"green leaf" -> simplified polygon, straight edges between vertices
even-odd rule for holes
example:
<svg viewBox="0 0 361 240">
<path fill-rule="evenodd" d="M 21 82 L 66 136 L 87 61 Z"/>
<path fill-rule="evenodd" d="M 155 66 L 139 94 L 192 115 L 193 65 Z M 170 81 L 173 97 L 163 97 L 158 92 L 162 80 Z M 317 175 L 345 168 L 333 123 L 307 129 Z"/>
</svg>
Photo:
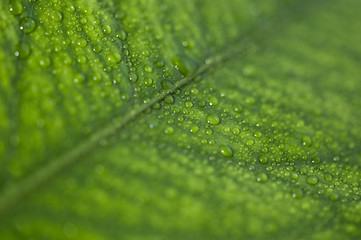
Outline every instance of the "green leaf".
<svg viewBox="0 0 361 240">
<path fill-rule="evenodd" d="M 227 0 L 223 2 L 210 0 L 188 1 L 131 1 L 12 0 L 0 2 L 0 233 L 2 239 L 357 239 L 361 237 L 361 149 L 359 145 L 361 141 L 361 89 L 360 74 L 361 38 L 359 17 L 360 1 Z"/>
</svg>

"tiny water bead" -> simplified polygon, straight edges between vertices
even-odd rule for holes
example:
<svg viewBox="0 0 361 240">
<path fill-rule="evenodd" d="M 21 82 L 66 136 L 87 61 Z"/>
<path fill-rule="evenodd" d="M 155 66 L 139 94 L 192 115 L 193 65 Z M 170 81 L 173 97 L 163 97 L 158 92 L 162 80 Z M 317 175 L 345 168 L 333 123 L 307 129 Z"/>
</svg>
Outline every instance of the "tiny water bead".
<svg viewBox="0 0 361 240">
<path fill-rule="evenodd" d="M 192 108 L 193 107 L 193 103 L 189 101 L 186 101 L 185 103 L 185 107 L 188 108 Z"/>
<path fill-rule="evenodd" d="M 153 83 L 153 79 L 151 78 L 147 77 L 143 79 L 144 85 L 148 87 L 152 86 Z"/>
<path fill-rule="evenodd" d="M 219 102 L 219 101 L 216 97 L 212 96 L 208 98 L 209 105 L 213 106 L 217 106 Z"/>
<path fill-rule="evenodd" d="M 317 184 L 319 180 L 317 176 L 313 175 L 310 176 L 309 175 L 306 179 L 306 182 L 311 185 L 315 185 Z"/>
<path fill-rule="evenodd" d="M 179 72 L 184 76 L 185 76 L 189 75 L 189 71 L 185 64 L 184 63 L 179 57 L 175 56 L 173 57 L 172 58 L 172 62 L 174 65 L 176 69 L 178 69 Z"/>
<path fill-rule="evenodd" d="M 310 137 L 308 136 L 302 136 L 301 141 L 302 139 L 302 145 L 307 146 L 305 147 L 310 147 L 312 145 L 312 141 Z"/>
<path fill-rule="evenodd" d="M 217 114 L 213 113 L 211 114 L 209 114 L 206 118 L 207 123 L 211 124 L 212 125 L 217 125 L 221 123 L 221 119 L 220 118 Z"/>
<path fill-rule="evenodd" d="M 264 155 L 260 155 L 258 158 L 259 162 L 263 164 L 269 163 L 268 162 L 268 157 Z"/>
<path fill-rule="evenodd" d="M 75 42 L 76 45 L 82 48 L 86 47 L 87 45 L 88 44 L 86 39 L 84 38 L 78 38 Z"/>
<path fill-rule="evenodd" d="M 116 52 L 110 52 L 112 53 L 108 53 L 106 57 L 107 61 L 111 63 L 120 63 L 121 61 L 121 57 L 120 53 Z"/>
<path fill-rule="evenodd" d="M 108 25 L 103 25 L 102 28 L 103 33 L 107 35 L 111 34 L 112 30 L 110 26 Z"/>
<path fill-rule="evenodd" d="M 20 42 L 22 43 L 17 44 L 15 54 L 16 57 L 19 57 L 19 59 L 25 59 L 31 54 L 31 50 L 30 45 L 24 42 Z"/>
<path fill-rule="evenodd" d="M 23 6 L 21 2 L 16 0 L 11 0 L 9 3 L 8 8 L 9 6 L 9 11 L 14 15 L 16 16 L 21 14 L 23 11 Z"/>
<path fill-rule="evenodd" d="M 233 152 L 232 148 L 226 145 L 221 145 L 219 148 L 219 152 L 220 152 L 222 156 L 230 158 L 233 157 Z"/>
<path fill-rule="evenodd" d="M 92 52 L 99 53 L 102 51 L 102 45 L 98 43 L 94 44 L 92 50 L 94 51 Z"/>
<path fill-rule="evenodd" d="M 197 133 L 199 131 L 199 127 L 196 125 L 192 125 L 190 128 L 190 132 L 193 133 Z"/>
<path fill-rule="evenodd" d="M 171 89 L 174 85 L 171 81 L 167 80 L 163 80 L 161 83 L 162 89 L 167 90 L 167 89 Z"/>
<path fill-rule="evenodd" d="M 168 104 L 173 104 L 174 102 L 174 97 L 172 95 L 168 95 L 164 98 L 164 102 Z"/>
<path fill-rule="evenodd" d="M 149 73 L 153 73 L 153 68 L 150 66 L 145 66 L 144 69 L 145 72 Z"/>
<path fill-rule="evenodd" d="M 27 34 L 30 33 L 32 33 L 35 29 L 37 25 L 34 19 L 29 17 L 25 17 L 20 20 L 19 25 L 20 30 Z"/>
<path fill-rule="evenodd" d="M 136 83 L 138 81 L 138 77 L 137 73 L 133 72 L 132 72 L 130 73 L 129 74 L 129 80 L 132 82 Z"/>
<path fill-rule="evenodd" d="M 268 175 L 265 173 L 258 173 L 256 176 L 256 181 L 262 183 L 263 183 L 267 182 L 268 178 Z"/>
</svg>

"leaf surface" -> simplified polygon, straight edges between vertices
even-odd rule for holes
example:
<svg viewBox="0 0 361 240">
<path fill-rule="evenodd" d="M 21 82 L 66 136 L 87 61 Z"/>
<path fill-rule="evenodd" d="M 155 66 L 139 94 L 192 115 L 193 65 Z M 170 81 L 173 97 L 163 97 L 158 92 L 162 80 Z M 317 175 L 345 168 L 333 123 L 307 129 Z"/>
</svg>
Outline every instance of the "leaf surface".
<svg viewBox="0 0 361 240">
<path fill-rule="evenodd" d="M 360 3 L 351 0 L 322 2 L 228 0 L 222 3 L 213 1 L 21 1 L 13 0 L 0 3 L 0 98 L 0 151 L 1 167 L 0 232 L 4 239 L 309 239 L 357 239 L 361 234 L 360 174 L 361 154 L 360 146 L 361 88 L 359 63 L 361 52 L 358 13 Z"/>
</svg>

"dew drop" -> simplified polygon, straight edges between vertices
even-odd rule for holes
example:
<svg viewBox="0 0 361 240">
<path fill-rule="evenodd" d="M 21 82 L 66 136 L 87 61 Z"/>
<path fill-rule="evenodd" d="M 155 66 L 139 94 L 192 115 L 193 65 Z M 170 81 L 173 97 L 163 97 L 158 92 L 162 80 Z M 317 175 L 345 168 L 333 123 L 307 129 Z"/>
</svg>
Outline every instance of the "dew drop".
<svg viewBox="0 0 361 240">
<path fill-rule="evenodd" d="M 63 20 L 63 14 L 61 12 L 57 11 L 52 11 L 49 16 L 50 16 L 50 17 L 53 21 L 60 22 Z"/>
<path fill-rule="evenodd" d="M 179 57 L 175 56 L 172 57 L 172 62 L 174 65 L 177 70 L 178 68 L 178 70 L 183 76 L 187 76 L 189 74 L 189 70 L 188 69 L 184 63 Z"/>
<path fill-rule="evenodd" d="M 35 29 L 37 25 L 34 19 L 29 17 L 25 17 L 21 19 L 19 23 L 20 31 L 21 29 L 24 33 L 29 34 L 27 33 L 32 33 Z"/>
<path fill-rule="evenodd" d="M 212 96 L 208 98 L 209 105 L 213 106 L 217 106 L 219 102 L 217 98 L 213 96 Z"/>
<path fill-rule="evenodd" d="M 306 179 L 306 182 L 311 185 L 315 185 L 317 184 L 319 180 L 317 176 L 313 175 L 310 176 L 309 175 Z"/>
<path fill-rule="evenodd" d="M 301 141 L 302 141 L 302 145 L 307 146 L 305 147 L 310 147 L 312 145 L 312 141 L 310 137 L 308 136 L 302 136 Z"/>
<path fill-rule="evenodd" d="M 267 174 L 263 173 L 258 173 L 256 176 L 256 181 L 262 183 L 264 183 L 268 181 L 268 177 Z"/>
<path fill-rule="evenodd" d="M 186 101 L 185 103 L 185 107 L 188 108 L 192 108 L 193 107 L 193 103 L 189 101 Z"/>
<path fill-rule="evenodd" d="M 125 41 L 127 37 L 127 35 L 125 31 L 124 30 L 120 30 L 120 31 L 116 33 L 116 37 L 123 41 Z"/>
<path fill-rule="evenodd" d="M 87 45 L 88 44 L 86 39 L 82 38 L 78 38 L 75 43 L 76 43 L 76 45 L 82 48 L 86 47 Z"/>
<path fill-rule="evenodd" d="M 161 83 L 162 89 L 167 90 L 167 89 L 171 89 L 174 85 L 171 81 L 167 80 L 163 80 Z"/>
<path fill-rule="evenodd" d="M 168 95 L 164 98 L 164 102 L 168 104 L 173 104 L 174 102 L 174 97 L 172 95 Z"/>
<path fill-rule="evenodd" d="M 232 148 L 226 145 L 221 145 L 219 148 L 219 152 L 220 152 L 222 156 L 230 158 L 233 157 L 233 152 Z"/>
<path fill-rule="evenodd" d="M 92 50 L 94 51 L 92 52 L 99 53 L 102 51 L 102 45 L 98 43 L 94 44 Z"/>
<path fill-rule="evenodd" d="M 199 127 L 196 125 L 192 125 L 190 128 L 190 132 L 193 133 L 197 133 L 199 131 Z"/>
<path fill-rule="evenodd" d="M 258 158 L 259 162 L 263 164 L 269 163 L 268 162 L 268 157 L 264 155 L 260 155 Z"/>
<path fill-rule="evenodd" d="M 137 73 L 133 72 L 129 73 L 129 80 L 135 83 L 138 81 L 138 77 Z"/>
<path fill-rule="evenodd" d="M 153 82 L 153 79 L 148 77 L 146 77 L 145 79 L 144 77 L 143 83 L 144 81 L 144 85 L 148 87 L 152 86 Z"/>
<path fill-rule="evenodd" d="M 31 54 L 31 50 L 30 45 L 24 42 L 20 42 L 22 43 L 17 44 L 15 54 L 15 56 L 19 57 L 19 59 L 25 59 Z"/>
<path fill-rule="evenodd" d="M 23 11 L 23 6 L 21 2 L 16 0 L 12 0 L 11 2 L 10 0 L 8 7 L 9 7 L 9 11 L 14 15 L 16 16 L 21 14 Z"/>
<path fill-rule="evenodd" d="M 254 145 L 254 141 L 251 139 L 249 140 L 247 140 L 246 143 L 249 147 L 250 146 Z"/>
<path fill-rule="evenodd" d="M 116 52 L 110 52 L 112 53 L 108 53 L 106 57 L 107 61 L 111 63 L 117 63 L 121 62 L 121 57 L 120 53 Z"/>
<path fill-rule="evenodd" d="M 111 34 L 112 30 L 110 26 L 108 25 L 103 25 L 102 28 L 103 33 L 108 35 Z"/>
<path fill-rule="evenodd" d="M 220 124 L 221 120 L 219 116 L 217 114 L 213 113 L 211 114 L 209 114 L 206 118 L 207 123 L 211 124 L 212 125 L 216 125 Z"/>
<path fill-rule="evenodd" d="M 174 131 L 173 127 L 169 126 L 168 126 L 164 129 L 164 133 L 169 135 L 174 133 Z"/>
<path fill-rule="evenodd" d="M 150 66 L 145 66 L 144 69 L 145 72 L 149 73 L 153 73 L 153 68 Z"/>
</svg>

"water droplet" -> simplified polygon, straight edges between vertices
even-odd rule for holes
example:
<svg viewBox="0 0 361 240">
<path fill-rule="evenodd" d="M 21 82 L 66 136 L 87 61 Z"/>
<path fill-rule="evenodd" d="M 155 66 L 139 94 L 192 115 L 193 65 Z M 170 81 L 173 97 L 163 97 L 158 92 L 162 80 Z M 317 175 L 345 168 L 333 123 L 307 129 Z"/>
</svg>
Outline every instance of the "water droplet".
<svg viewBox="0 0 361 240">
<path fill-rule="evenodd" d="M 213 106 L 217 106 L 219 102 L 217 98 L 213 96 L 212 96 L 208 98 L 209 105 Z"/>
<path fill-rule="evenodd" d="M 258 173 L 256 176 L 256 181 L 262 183 L 267 182 L 268 178 L 267 174 L 263 173 Z"/>
<path fill-rule="evenodd" d="M 92 50 L 94 51 L 92 52 L 99 53 L 102 51 L 102 45 L 98 43 L 94 44 Z"/>
<path fill-rule="evenodd" d="M 190 132 L 193 133 L 197 133 L 199 131 L 199 127 L 196 125 L 192 125 L 190 128 Z"/>
<path fill-rule="evenodd" d="M 144 85 L 149 87 L 152 86 L 153 82 L 153 79 L 148 77 L 144 78 L 143 82 L 144 80 Z"/>
<path fill-rule="evenodd" d="M 309 176 L 306 178 L 306 182 L 311 185 L 313 185 L 317 184 L 319 180 L 317 176 L 313 175 Z"/>
<path fill-rule="evenodd" d="M 161 83 L 162 89 L 167 90 L 167 89 L 171 89 L 174 85 L 171 81 L 167 80 L 163 80 Z"/>
<path fill-rule="evenodd" d="M 109 61 L 111 63 L 117 63 L 121 62 L 121 57 L 120 53 L 116 52 L 110 52 L 112 53 L 108 53 L 106 57 L 107 61 Z"/>
<path fill-rule="evenodd" d="M 102 28 L 103 33 L 109 35 L 110 34 L 112 30 L 110 26 L 108 25 L 103 25 Z"/>
<path fill-rule="evenodd" d="M 11 13 L 16 16 L 21 14 L 23 11 L 23 6 L 21 2 L 16 0 L 11 0 L 13 1 L 10 1 L 8 6 Z"/>
<path fill-rule="evenodd" d="M 84 38 L 78 38 L 75 43 L 76 45 L 82 48 L 86 47 L 87 45 L 88 44 L 86 39 Z"/>
<path fill-rule="evenodd" d="M 249 147 L 250 146 L 254 145 L 254 141 L 251 139 L 249 140 L 247 140 L 246 143 Z"/>
<path fill-rule="evenodd" d="M 292 197 L 298 199 L 303 198 L 304 194 L 302 190 L 300 189 L 292 189 L 291 192 Z"/>
<path fill-rule="evenodd" d="M 222 156 L 230 158 L 233 157 L 233 152 L 232 148 L 226 145 L 221 145 L 219 148 L 219 150 Z"/>
<path fill-rule="evenodd" d="M 149 73 L 153 73 L 153 68 L 150 66 L 145 66 L 144 69 L 145 72 Z"/>
<path fill-rule="evenodd" d="M 220 124 L 221 120 L 219 116 L 217 114 L 213 113 L 211 114 L 209 114 L 206 118 L 207 123 L 214 125 L 216 125 Z"/>
<path fill-rule="evenodd" d="M 120 32 L 116 32 L 116 37 L 123 41 L 125 41 L 127 37 L 127 35 L 125 31 L 123 30 L 118 31 Z"/>
<path fill-rule="evenodd" d="M 169 135 L 174 133 L 174 131 L 173 127 L 169 126 L 168 126 L 164 129 L 164 133 Z"/>
<path fill-rule="evenodd" d="M 254 137 L 259 138 L 263 137 L 262 136 L 262 133 L 257 131 L 258 132 L 254 132 Z"/>
<path fill-rule="evenodd" d="M 164 98 L 164 102 L 168 104 L 173 104 L 174 102 L 174 97 L 172 95 L 168 95 Z"/>
<path fill-rule="evenodd" d="M 305 147 L 310 147 L 312 145 L 312 141 L 310 137 L 308 136 L 302 136 L 301 141 L 302 141 L 302 145 L 307 146 Z"/>
<path fill-rule="evenodd" d="M 263 164 L 269 163 L 268 162 L 268 157 L 264 155 L 260 155 L 258 158 L 259 162 Z"/>
<path fill-rule="evenodd" d="M 20 31 L 21 29 L 24 33 L 29 34 L 27 33 L 32 33 L 35 29 L 37 25 L 34 19 L 29 17 L 25 17 L 21 19 L 19 23 Z"/>
<path fill-rule="evenodd" d="M 49 15 L 52 20 L 57 22 L 61 22 L 63 19 L 63 14 L 61 12 L 57 11 L 52 11 Z"/>
<path fill-rule="evenodd" d="M 130 72 L 129 75 L 129 80 L 135 83 L 138 81 L 138 77 L 137 73 L 133 72 Z"/>
<path fill-rule="evenodd" d="M 184 63 L 179 57 L 175 56 L 172 59 L 172 63 L 173 63 L 176 69 L 178 69 L 178 70 L 183 76 L 187 76 L 189 74 L 189 70 L 188 69 Z"/>
<path fill-rule="evenodd" d="M 24 42 L 20 42 L 22 43 L 17 44 L 15 54 L 15 56 L 19 57 L 19 59 L 25 59 L 31 54 L 31 50 L 30 45 Z"/>
<path fill-rule="evenodd" d="M 193 107 L 193 103 L 189 101 L 186 101 L 185 103 L 185 107 L 188 108 L 192 108 Z"/>
<path fill-rule="evenodd" d="M 327 173 L 324 174 L 324 179 L 328 182 L 332 182 L 333 178 L 333 176 L 331 174 Z"/>
</svg>

